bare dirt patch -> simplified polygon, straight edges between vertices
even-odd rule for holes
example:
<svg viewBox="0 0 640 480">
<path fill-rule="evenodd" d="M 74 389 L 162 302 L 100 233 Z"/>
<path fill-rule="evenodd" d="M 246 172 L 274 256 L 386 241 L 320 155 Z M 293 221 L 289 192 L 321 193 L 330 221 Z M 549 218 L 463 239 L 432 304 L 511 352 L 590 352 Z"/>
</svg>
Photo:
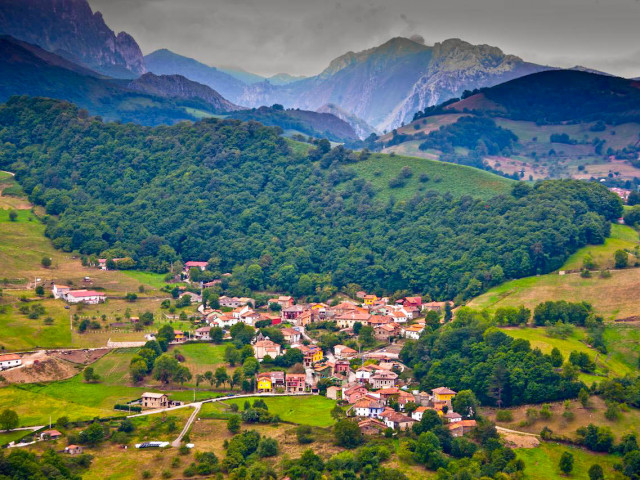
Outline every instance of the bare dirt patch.
<svg viewBox="0 0 640 480">
<path fill-rule="evenodd" d="M 512 448 L 534 448 L 540 445 L 540 440 L 535 436 L 502 431 L 500 431 L 501 436 L 505 441 L 507 445 Z"/>
<path fill-rule="evenodd" d="M 75 376 L 79 371 L 78 366 L 60 359 L 54 358 L 46 358 L 43 360 L 35 360 L 30 364 L 17 368 L 7 370 L 2 373 L 7 383 L 32 383 L 53 381 L 66 379 Z"/>
<path fill-rule="evenodd" d="M 93 363 L 107 354 L 111 349 L 104 349 L 82 350 L 56 351 L 51 352 L 51 356 L 63 359 L 69 362 L 85 365 Z"/>
</svg>

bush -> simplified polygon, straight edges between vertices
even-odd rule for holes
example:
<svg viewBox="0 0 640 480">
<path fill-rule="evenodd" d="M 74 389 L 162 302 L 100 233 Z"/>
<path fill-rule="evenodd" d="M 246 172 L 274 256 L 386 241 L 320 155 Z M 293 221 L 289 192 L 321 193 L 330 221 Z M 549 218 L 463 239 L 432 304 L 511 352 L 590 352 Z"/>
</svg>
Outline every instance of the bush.
<svg viewBox="0 0 640 480">
<path fill-rule="evenodd" d="M 509 422 L 513 421 L 513 415 L 511 411 L 507 410 L 500 410 L 496 412 L 496 420 L 500 422 Z"/>
<path fill-rule="evenodd" d="M 263 437 L 260 441 L 258 446 L 257 453 L 259 457 L 263 458 L 276 456 L 278 453 L 278 444 L 277 440 L 273 439 L 274 438 Z"/>
<path fill-rule="evenodd" d="M 296 433 L 297 439 L 299 444 L 311 444 L 314 440 L 311 427 L 307 425 L 301 425 L 296 428 Z"/>
</svg>

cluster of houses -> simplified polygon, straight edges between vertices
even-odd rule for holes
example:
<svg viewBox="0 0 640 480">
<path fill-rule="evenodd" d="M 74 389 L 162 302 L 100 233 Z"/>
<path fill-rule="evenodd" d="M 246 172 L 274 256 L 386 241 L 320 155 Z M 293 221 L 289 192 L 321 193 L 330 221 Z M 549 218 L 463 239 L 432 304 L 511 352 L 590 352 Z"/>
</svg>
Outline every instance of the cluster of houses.
<svg viewBox="0 0 640 480">
<path fill-rule="evenodd" d="M 81 303 L 90 304 L 98 304 L 106 301 L 106 296 L 104 293 L 92 290 L 81 289 L 77 290 L 72 290 L 69 286 L 52 284 L 52 293 L 55 299 L 62 299 L 68 303 L 75 304 Z"/>
<path fill-rule="evenodd" d="M 476 421 L 472 419 L 463 419 L 461 415 L 452 410 L 452 401 L 457 392 L 444 387 L 434 389 L 429 393 L 416 391 L 410 392 L 394 387 L 387 387 L 372 391 L 367 390 L 363 385 L 355 385 L 335 393 L 351 406 L 348 411 L 353 415 L 360 418 L 359 425 L 364 434 L 376 434 L 387 428 L 391 428 L 395 430 L 404 430 L 421 421 L 424 414 L 428 410 L 434 410 L 445 422 L 453 437 L 461 436 L 468 432 L 476 426 Z M 409 403 L 419 406 L 410 412 L 406 411 Z M 397 410 L 389 406 L 392 401 L 397 404 Z"/>
</svg>

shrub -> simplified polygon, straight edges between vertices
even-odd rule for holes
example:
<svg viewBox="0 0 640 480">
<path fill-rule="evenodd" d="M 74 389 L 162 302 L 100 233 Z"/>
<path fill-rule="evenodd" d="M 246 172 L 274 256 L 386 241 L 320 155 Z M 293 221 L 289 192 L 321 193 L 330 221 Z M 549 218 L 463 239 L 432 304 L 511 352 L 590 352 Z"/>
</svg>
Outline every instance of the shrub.
<svg viewBox="0 0 640 480">
<path fill-rule="evenodd" d="M 296 433 L 297 439 L 299 444 L 311 444 L 314 440 L 311 427 L 307 425 L 301 425 L 296 428 Z"/>
<path fill-rule="evenodd" d="M 511 411 L 507 410 L 498 410 L 496 414 L 496 420 L 500 422 L 509 422 L 513 421 L 513 415 Z"/>
</svg>

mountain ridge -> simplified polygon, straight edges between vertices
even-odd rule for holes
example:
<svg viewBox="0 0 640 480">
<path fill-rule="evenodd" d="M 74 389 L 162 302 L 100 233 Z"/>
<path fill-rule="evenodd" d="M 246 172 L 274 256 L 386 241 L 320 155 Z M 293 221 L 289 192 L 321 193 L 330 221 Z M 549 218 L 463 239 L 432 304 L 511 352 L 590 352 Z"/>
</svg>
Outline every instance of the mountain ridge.
<svg viewBox="0 0 640 480">
<path fill-rule="evenodd" d="M 109 76 L 121 78 L 132 78 L 145 72 L 144 60 L 140 48 L 132 36 L 125 32 L 121 32 L 116 35 L 106 24 L 100 12 L 93 12 L 87 0 L 3 0 L 0 12 L 0 33 L 37 45 L 43 49 Z"/>
</svg>

